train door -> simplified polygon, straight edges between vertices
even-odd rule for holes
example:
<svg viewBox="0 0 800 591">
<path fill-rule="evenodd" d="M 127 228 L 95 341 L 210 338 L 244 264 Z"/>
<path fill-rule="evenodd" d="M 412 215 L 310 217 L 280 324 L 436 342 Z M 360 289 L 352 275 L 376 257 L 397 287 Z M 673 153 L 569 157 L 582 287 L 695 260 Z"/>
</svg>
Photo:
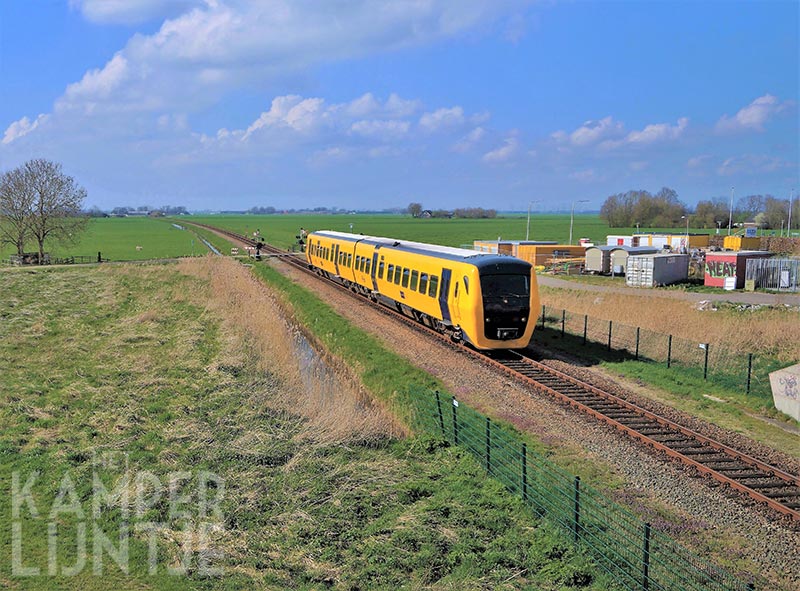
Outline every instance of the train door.
<svg viewBox="0 0 800 591">
<path fill-rule="evenodd" d="M 451 313 L 452 321 L 454 326 L 460 326 L 461 322 L 461 315 L 462 301 L 464 301 L 467 295 L 464 290 L 464 287 L 456 276 L 452 282 L 454 286 L 453 289 L 453 305 L 451 309 Z"/>
<path fill-rule="evenodd" d="M 442 269 L 442 276 L 439 297 L 439 302 L 443 320 L 445 324 L 450 325 L 454 323 L 451 317 L 451 313 L 449 303 L 449 295 L 452 273 L 452 269 Z"/>
<path fill-rule="evenodd" d="M 335 273 L 338 277 L 340 274 L 338 261 L 339 249 L 339 245 L 338 243 L 333 245 L 333 259 L 335 271 Z"/>
</svg>

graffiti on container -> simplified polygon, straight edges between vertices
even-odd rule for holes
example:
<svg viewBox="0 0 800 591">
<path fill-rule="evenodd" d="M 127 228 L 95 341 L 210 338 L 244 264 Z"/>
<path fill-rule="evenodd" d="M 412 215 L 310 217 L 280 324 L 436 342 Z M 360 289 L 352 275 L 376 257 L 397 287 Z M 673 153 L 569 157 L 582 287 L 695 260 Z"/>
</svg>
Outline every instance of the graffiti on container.
<svg viewBox="0 0 800 591">
<path fill-rule="evenodd" d="M 706 275 L 715 278 L 731 277 L 736 276 L 737 267 L 735 262 L 717 261 L 706 261 L 705 270 Z"/>
</svg>

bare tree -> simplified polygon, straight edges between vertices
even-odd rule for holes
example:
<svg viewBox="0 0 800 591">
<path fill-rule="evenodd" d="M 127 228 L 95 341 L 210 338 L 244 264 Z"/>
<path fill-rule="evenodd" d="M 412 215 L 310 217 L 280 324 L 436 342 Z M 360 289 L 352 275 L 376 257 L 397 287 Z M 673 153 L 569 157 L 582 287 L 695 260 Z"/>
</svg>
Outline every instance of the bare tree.
<svg viewBox="0 0 800 591">
<path fill-rule="evenodd" d="M 74 241 L 87 224 L 87 218 L 81 215 L 83 204 L 86 197 L 86 190 L 75 182 L 73 178 L 63 173 L 60 164 L 43 159 L 35 159 L 27 162 L 20 167 L 25 188 L 31 192 L 34 200 L 32 205 L 29 226 L 30 232 L 38 245 L 40 265 L 44 262 L 44 245 L 46 240 L 51 239 L 68 242 Z"/>
<path fill-rule="evenodd" d="M 10 244 L 14 246 L 20 256 L 24 253 L 25 240 L 30 234 L 30 221 L 34 199 L 33 191 L 24 181 L 24 177 L 21 167 L 7 172 L 0 176 L 0 243 Z"/>
<path fill-rule="evenodd" d="M 409 204 L 407 209 L 408 213 L 410 213 L 412 217 L 416 218 L 421 216 L 422 210 L 422 205 L 419 203 L 413 202 Z"/>
</svg>

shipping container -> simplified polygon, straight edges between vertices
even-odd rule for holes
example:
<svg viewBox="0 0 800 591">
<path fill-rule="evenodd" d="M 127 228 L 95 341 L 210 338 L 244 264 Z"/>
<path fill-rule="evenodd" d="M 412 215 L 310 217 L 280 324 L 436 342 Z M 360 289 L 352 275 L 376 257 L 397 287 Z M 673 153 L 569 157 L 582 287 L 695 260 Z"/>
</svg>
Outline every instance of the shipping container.
<svg viewBox="0 0 800 591">
<path fill-rule="evenodd" d="M 613 246 L 634 246 L 634 237 L 629 235 L 628 236 L 622 235 L 608 235 L 606 245 Z"/>
<path fill-rule="evenodd" d="M 588 272 L 606 274 L 610 272 L 610 257 L 611 251 L 618 247 L 605 245 L 607 246 L 593 246 L 586 249 L 585 258 L 585 270 Z"/>
<path fill-rule="evenodd" d="M 582 246 L 557 244 L 534 244 L 520 243 L 514 255 L 521 259 L 529 262 L 535 266 L 543 266 L 552 260 L 578 258 L 584 258 L 586 249 Z"/>
<path fill-rule="evenodd" d="M 746 275 L 747 261 L 752 259 L 769 257 L 771 253 L 763 251 L 742 251 L 738 252 L 730 251 L 724 252 L 707 253 L 704 268 L 704 284 L 708 286 L 726 287 L 725 280 L 731 278 L 735 279 L 734 284 L 734 289 L 740 289 L 744 287 Z"/>
<path fill-rule="evenodd" d="M 626 273 L 627 260 L 630 255 L 635 255 L 654 254 L 659 252 L 659 249 L 647 246 L 640 246 L 636 247 L 612 247 L 610 254 L 610 272 L 615 275 L 621 275 Z"/>
<path fill-rule="evenodd" d="M 507 254 L 517 256 L 517 252 L 519 245 L 556 245 L 557 241 L 529 241 L 507 240 L 474 240 L 472 249 L 477 251 L 495 254 Z"/>
<path fill-rule="evenodd" d="M 668 285 L 688 279 L 689 255 L 681 254 L 666 253 L 660 254 L 630 255 L 627 260 L 626 277 L 626 285 L 634 287 L 644 287 L 649 288 L 664 285 Z"/>
<path fill-rule="evenodd" d="M 747 260 L 746 265 L 745 283 L 751 285 L 753 289 L 758 288 L 781 291 L 800 292 L 800 258 L 752 258 Z"/>
<path fill-rule="evenodd" d="M 738 251 L 751 250 L 757 250 L 760 248 L 761 240 L 757 237 L 733 236 L 725 236 L 723 240 L 723 248 L 726 250 Z"/>
</svg>

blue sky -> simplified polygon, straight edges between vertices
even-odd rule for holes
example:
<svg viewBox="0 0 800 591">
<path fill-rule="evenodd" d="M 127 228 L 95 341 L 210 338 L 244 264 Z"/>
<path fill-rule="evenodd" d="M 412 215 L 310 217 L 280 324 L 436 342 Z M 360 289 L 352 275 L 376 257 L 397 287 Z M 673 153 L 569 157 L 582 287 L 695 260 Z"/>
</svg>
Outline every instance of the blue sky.
<svg viewBox="0 0 800 591">
<path fill-rule="evenodd" d="M 608 195 L 630 189 L 672 187 L 689 206 L 702 199 L 769 193 L 786 199 L 798 183 L 799 136 L 800 3 L 708 1 L 575 2 L 508 0 L 7 0 L 0 3 L 0 171 L 37 156 L 54 159 L 87 188 L 91 206 L 183 204 L 193 209 L 229 209 L 255 206 L 382 209 L 418 201 L 431 208 L 478 206 L 509 210 L 562 210 L 581 199 L 578 209 L 597 210 Z"/>
</svg>

